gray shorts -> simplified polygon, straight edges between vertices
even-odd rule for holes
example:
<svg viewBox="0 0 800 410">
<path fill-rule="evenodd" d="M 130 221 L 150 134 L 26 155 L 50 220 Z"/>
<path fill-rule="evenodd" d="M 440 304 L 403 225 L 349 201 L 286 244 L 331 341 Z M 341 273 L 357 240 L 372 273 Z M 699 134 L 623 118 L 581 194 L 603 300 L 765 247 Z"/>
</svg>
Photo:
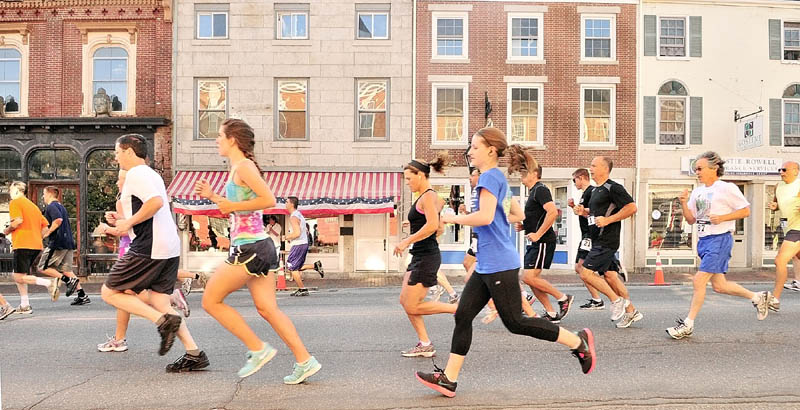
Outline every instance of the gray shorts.
<svg viewBox="0 0 800 410">
<path fill-rule="evenodd" d="M 48 268 L 53 268 L 60 272 L 73 272 L 73 266 L 74 250 L 62 249 L 53 250 L 48 247 L 44 249 L 44 250 L 39 261 L 38 268 L 40 270 L 44 270 Z"/>
</svg>

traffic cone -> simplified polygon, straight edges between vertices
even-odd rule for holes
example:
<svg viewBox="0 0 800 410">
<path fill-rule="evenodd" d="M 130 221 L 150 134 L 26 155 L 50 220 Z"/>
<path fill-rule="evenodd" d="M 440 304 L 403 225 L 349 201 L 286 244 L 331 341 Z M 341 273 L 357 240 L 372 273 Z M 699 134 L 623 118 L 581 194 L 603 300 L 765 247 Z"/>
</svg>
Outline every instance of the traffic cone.
<svg viewBox="0 0 800 410">
<path fill-rule="evenodd" d="M 662 266 L 660 259 L 660 252 L 657 252 L 656 261 L 656 268 L 654 276 L 654 282 L 649 284 L 651 286 L 665 286 L 672 284 L 664 282 L 664 276 Z"/>
<path fill-rule="evenodd" d="M 284 271 L 276 271 L 277 279 L 277 285 L 276 289 L 279 290 L 286 290 L 286 286 L 285 273 Z"/>
</svg>

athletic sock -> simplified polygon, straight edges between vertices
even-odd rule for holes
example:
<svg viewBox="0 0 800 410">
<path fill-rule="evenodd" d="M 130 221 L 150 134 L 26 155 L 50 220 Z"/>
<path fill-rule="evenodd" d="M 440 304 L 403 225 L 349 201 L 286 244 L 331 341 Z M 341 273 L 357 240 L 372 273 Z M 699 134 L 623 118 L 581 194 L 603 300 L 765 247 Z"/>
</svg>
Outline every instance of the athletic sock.
<svg viewBox="0 0 800 410">
<path fill-rule="evenodd" d="M 452 293 L 449 293 L 449 296 L 454 297 L 457 295 L 457 292 L 453 291 Z"/>
<path fill-rule="evenodd" d="M 759 292 L 755 292 L 753 298 L 752 296 L 751 300 L 753 303 L 757 303 L 759 302 L 761 293 Z"/>
<path fill-rule="evenodd" d="M 188 355 L 196 357 L 200 355 L 201 351 L 198 349 L 194 349 L 190 350 L 185 351 Z"/>
<path fill-rule="evenodd" d="M 568 298 L 566 294 L 564 294 L 561 299 L 560 297 L 558 300 L 559 302 L 563 302 L 567 300 Z"/>
<path fill-rule="evenodd" d="M 68 276 L 64 275 L 62 275 L 60 279 L 65 283 L 67 283 L 71 280 L 70 279 Z"/>
<path fill-rule="evenodd" d="M 553 318 L 557 317 L 557 313 L 555 312 L 547 312 L 547 315 Z"/>
<path fill-rule="evenodd" d="M 36 278 L 35 284 L 37 285 L 46 286 L 50 286 L 50 285 L 52 282 L 52 280 L 50 280 L 42 278 Z"/>
<path fill-rule="evenodd" d="M 688 327 L 693 328 L 694 322 L 694 320 L 687 317 L 688 318 L 684 319 L 684 324 Z"/>
<path fill-rule="evenodd" d="M 600 298 L 591 298 L 592 301 L 600 303 L 598 302 L 602 302 L 602 299 Z"/>
<path fill-rule="evenodd" d="M 82 289 L 78 289 L 78 297 L 81 297 L 82 298 L 86 296 L 85 291 Z"/>
<path fill-rule="evenodd" d="M 21 296 L 20 301 L 20 306 L 26 307 L 24 306 L 30 306 L 29 300 L 29 296 L 27 295 L 23 295 L 25 296 Z"/>
<path fill-rule="evenodd" d="M 425 342 L 419 341 L 419 344 L 422 346 L 428 346 L 432 344 L 432 342 L 431 341 Z"/>
</svg>

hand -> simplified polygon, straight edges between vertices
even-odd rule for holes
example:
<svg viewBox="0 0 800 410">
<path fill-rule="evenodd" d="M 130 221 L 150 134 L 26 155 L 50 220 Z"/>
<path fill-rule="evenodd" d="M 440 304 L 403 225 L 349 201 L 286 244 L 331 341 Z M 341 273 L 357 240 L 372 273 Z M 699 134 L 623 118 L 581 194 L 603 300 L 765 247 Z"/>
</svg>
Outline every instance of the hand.
<svg viewBox="0 0 800 410">
<path fill-rule="evenodd" d="M 522 224 L 518 222 L 519 223 L 515 223 L 514 228 L 516 232 L 518 232 L 522 231 L 523 227 L 523 225 Z"/>
<path fill-rule="evenodd" d="M 596 217 L 595 218 L 595 223 L 597 227 L 604 227 L 610 224 L 611 223 L 610 218 L 602 216 L 598 216 Z"/>
<path fill-rule="evenodd" d="M 116 212 L 114 211 L 106 211 L 105 214 L 105 218 L 108 223 L 109 224 L 113 226 L 117 223 L 116 222 L 119 218 Z"/>
<path fill-rule="evenodd" d="M 211 188 L 210 184 L 204 179 L 201 179 L 196 182 L 194 189 L 195 193 L 203 198 L 208 199 L 212 197 L 214 193 Z"/>
<path fill-rule="evenodd" d="M 126 235 L 132 226 L 127 220 L 117 220 L 116 226 L 108 229 L 106 232 L 114 236 L 121 236 Z"/>
<path fill-rule="evenodd" d="M 42 235 L 43 239 L 47 238 L 50 234 L 51 233 L 49 229 L 45 228 L 42 231 Z"/>
<path fill-rule="evenodd" d="M 774 211 L 778 209 L 778 205 L 777 202 L 770 202 L 769 206 L 770 210 Z"/>
<path fill-rule="evenodd" d="M 407 248 L 408 248 L 409 244 L 407 240 L 404 240 L 399 243 L 396 246 L 393 252 L 394 255 L 399 257 L 400 255 L 401 257 L 404 252 Z"/>
<path fill-rule="evenodd" d="M 716 225 L 721 223 L 724 222 L 725 222 L 722 215 L 709 215 L 709 218 L 712 224 Z"/>
<path fill-rule="evenodd" d="M 220 211 L 224 214 L 229 214 L 235 210 L 234 207 L 234 202 L 230 201 L 227 199 L 221 199 L 217 204 Z"/>
<path fill-rule="evenodd" d="M 572 209 L 575 215 L 582 216 L 584 215 L 584 211 L 585 209 L 583 205 L 577 205 L 572 208 Z"/>
<path fill-rule="evenodd" d="M 455 223 L 454 220 L 456 216 L 455 214 L 445 213 L 440 216 L 442 223 L 446 224 L 450 224 Z"/>
<path fill-rule="evenodd" d="M 526 235 L 529 240 L 533 242 L 538 242 L 542 235 L 539 235 L 538 232 L 533 232 Z"/>
<path fill-rule="evenodd" d="M 689 194 L 688 189 L 684 189 L 684 190 L 678 197 L 681 204 L 685 204 L 688 202 Z"/>
<path fill-rule="evenodd" d="M 458 213 L 461 214 L 465 214 L 467 213 L 466 208 L 467 207 L 463 204 L 461 204 L 458 209 Z"/>
<path fill-rule="evenodd" d="M 568 206 L 571 208 L 573 208 L 575 205 L 574 199 L 573 198 L 569 198 L 568 201 Z"/>
</svg>

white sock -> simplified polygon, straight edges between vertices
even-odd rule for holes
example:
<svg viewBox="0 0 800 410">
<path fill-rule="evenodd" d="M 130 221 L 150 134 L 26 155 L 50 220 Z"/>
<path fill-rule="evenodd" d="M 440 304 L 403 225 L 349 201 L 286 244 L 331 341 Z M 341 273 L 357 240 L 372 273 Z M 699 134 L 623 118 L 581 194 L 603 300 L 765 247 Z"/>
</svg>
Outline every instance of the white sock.
<svg viewBox="0 0 800 410">
<path fill-rule="evenodd" d="M 751 299 L 752 302 L 754 303 L 758 303 L 760 299 L 761 293 L 762 292 L 756 292 L 752 298 Z"/>
<path fill-rule="evenodd" d="M 562 296 L 563 297 L 558 299 L 559 302 L 563 302 L 567 300 L 567 295 L 565 294 Z"/>
<path fill-rule="evenodd" d="M 547 314 L 551 317 L 555 318 L 557 315 L 557 313 L 555 312 L 547 312 Z"/>
<path fill-rule="evenodd" d="M 600 298 L 592 298 L 591 300 L 595 302 L 602 302 L 602 299 Z"/>
<path fill-rule="evenodd" d="M 455 297 L 457 294 L 457 292 L 453 291 L 454 292 L 448 294 L 452 297 Z"/>
<path fill-rule="evenodd" d="M 623 298 L 620 297 L 616 300 L 611 302 L 615 304 L 620 303 L 623 301 Z"/>
<path fill-rule="evenodd" d="M 773 296 L 771 300 L 773 300 L 777 303 L 781 302 L 779 300 L 779 299 Z"/>
<path fill-rule="evenodd" d="M 432 342 L 431 341 L 425 342 L 419 341 L 419 344 L 422 346 L 428 346 L 432 344 Z"/>
<path fill-rule="evenodd" d="M 523 299 L 527 299 L 528 295 L 529 295 L 527 291 L 523 290 L 522 289 L 521 294 L 523 298 Z"/>
<path fill-rule="evenodd" d="M 684 319 L 684 324 L 688 327 L 693 328 L 694 322 L 694 320 L 688 318 Z"/>
<path fill-rule="evenodd" d="M 47 287 L 48 285 L 49 287 L 52 282 L 52 279 L 36 278 L 36 280 L 35 284 Z"/>
<path fill-rule="evenodd" d="M 23 296 L 21 296 L 20 301 L 20 306 L 30 306 L 28 294 Z"/>
</svg>

